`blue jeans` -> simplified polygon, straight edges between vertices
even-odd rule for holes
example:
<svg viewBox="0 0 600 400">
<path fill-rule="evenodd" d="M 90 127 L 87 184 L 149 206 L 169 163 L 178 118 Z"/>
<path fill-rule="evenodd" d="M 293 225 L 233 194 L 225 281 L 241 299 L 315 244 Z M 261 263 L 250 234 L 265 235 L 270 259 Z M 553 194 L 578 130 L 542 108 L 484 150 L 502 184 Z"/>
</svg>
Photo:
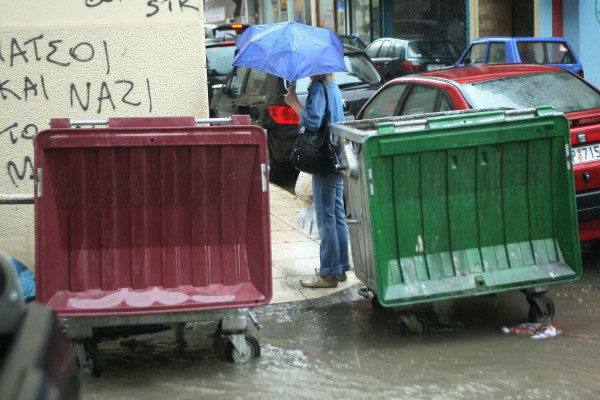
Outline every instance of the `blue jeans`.
<svg viewBox="0 0 600 400">
<path fill-rule="evenodd" d="M 348 243 L 348 230 L 346 222 L 344 220 L 345 215 L 343 199 L 343 179 L 341 173 L 334 172 L 328 175 L 313 176 L 312 180 L 313 196 L 319 233 L 321 237 L 320 252 L 320 271 L 320 276 L 339 275 L 350 269 Z"/>
</svg>

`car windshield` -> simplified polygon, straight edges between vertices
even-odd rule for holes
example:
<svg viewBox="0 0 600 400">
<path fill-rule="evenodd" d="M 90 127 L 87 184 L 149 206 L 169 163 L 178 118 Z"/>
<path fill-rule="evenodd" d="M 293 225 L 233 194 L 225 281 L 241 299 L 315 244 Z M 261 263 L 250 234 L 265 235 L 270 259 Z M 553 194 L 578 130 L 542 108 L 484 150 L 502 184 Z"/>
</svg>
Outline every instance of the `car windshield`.
<svg viewBox="0 0 600 400">
<path fill-rule="evenodd" d="M 234 58 L 235 47 L 233 44 L 228 46 L 220 46 L 210 47 L 206 48 L 206 55 L 208 62 L 207 73 L 210 75 L 222 75 L 227 74 L 231 71 Z"/>
<path fill-rule="evenodd" d="M 566 113 L 594 109 L 600 109 L 600 93 L 568 71 L 564 70 L 513 76 L 461 85 L 461 90 L 469 105 L 473 108 L 491 108 L 495 107 L 530 108 L 542 105 L 552 105 L 556 111 Z"/>
<path fill-rule="evenodd" d="M 364 54 L 355 54 L 347 54 L 344 58 L 348 72 L 335 72 L 335 81 L 341 89 L 348 87 L 364 84 L 377 84 L 381 82 L 381 77 L 372 63 L 368 60 Z M 310 82 L 310 78 L 306 77 L 296 81 L 296 92 L 299 94 L 307 93 Z"/>
<path fill-rule="evenodd" d="M 427 41 L 423 42 L 409 42 L 407 56 L 410 58 L 420 58 L 443 57 L 458 57 L 459 55 L 452 43 L 441 41 Z"/>
</svg>

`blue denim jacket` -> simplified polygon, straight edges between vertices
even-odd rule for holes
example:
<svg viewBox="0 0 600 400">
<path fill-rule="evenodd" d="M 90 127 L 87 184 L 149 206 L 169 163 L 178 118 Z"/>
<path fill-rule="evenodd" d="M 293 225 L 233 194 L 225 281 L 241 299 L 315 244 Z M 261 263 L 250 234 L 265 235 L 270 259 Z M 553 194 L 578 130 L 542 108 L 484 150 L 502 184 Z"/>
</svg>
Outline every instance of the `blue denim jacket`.
<svg viewBox="0 0 600 400">
<path fill-rule="evenodd" d="M 328 112 L 329 123 L 339 122 L 344 121 L 343 101 L 341 92 L 336 82 L 328 83 L 324 81 L 313 82 L 310 88 L 306 103 L 306 107 L 302 109 L 300 120 L 300 124 L 306 128 L 315 131 L 321 126 L 325 111 L 326 102 L 322 84 L 326 85 L 327 92 Z M 339 163 L 339 149 L 334 145 L 337 161 Z"/>
</svg>

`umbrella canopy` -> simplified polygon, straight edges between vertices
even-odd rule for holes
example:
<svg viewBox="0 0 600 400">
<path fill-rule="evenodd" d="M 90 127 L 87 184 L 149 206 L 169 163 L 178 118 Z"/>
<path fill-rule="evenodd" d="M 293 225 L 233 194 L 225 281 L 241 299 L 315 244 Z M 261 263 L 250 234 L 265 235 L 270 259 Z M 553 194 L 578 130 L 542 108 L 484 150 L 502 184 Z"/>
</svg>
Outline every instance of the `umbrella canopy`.
<svg viewBox="0 0 600 400">
<path fill-rule="evenodd" d="M 236 41 L 237 53 L 233 63 L 234 66 L 241 66 L 258 70 L 281 77 L 289 81 L 295 81 L 304 77 L 341 71 L 347 71 L 344 61 L 344 48 L 338 37 L 330 30 L 292 22 L 286 22 L 273 24 L 255 25 L 248 28 Z"/>
</svg>

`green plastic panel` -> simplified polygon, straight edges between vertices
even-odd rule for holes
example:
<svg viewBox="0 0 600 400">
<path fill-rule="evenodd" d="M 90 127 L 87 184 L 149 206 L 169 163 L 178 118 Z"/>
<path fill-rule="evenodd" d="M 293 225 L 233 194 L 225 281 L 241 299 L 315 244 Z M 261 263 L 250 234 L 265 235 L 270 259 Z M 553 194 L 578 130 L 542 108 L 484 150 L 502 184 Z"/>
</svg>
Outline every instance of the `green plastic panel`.
<svg viewBox="0 0 600 400">
<path fill-rule="evenodd" d="M 377 134 L 369 136 L 364 142 L 365 168 L 372 173 L 372 185 L 365 195 L 369 197 L 378 297 L 381 304 L 389 307 L 542 286 L 574 280 L 580 277 L 582 272 L 580 248 L 578 234 L 573 173 L 570 163 L 569 123 L 567 118 L 546 108 L 539 108 L 535 115 L 507 118 L 503 110 L 428 118 L 427 126 L 395 133 L 393 124 L 380 124 Z"/>
</svg>

